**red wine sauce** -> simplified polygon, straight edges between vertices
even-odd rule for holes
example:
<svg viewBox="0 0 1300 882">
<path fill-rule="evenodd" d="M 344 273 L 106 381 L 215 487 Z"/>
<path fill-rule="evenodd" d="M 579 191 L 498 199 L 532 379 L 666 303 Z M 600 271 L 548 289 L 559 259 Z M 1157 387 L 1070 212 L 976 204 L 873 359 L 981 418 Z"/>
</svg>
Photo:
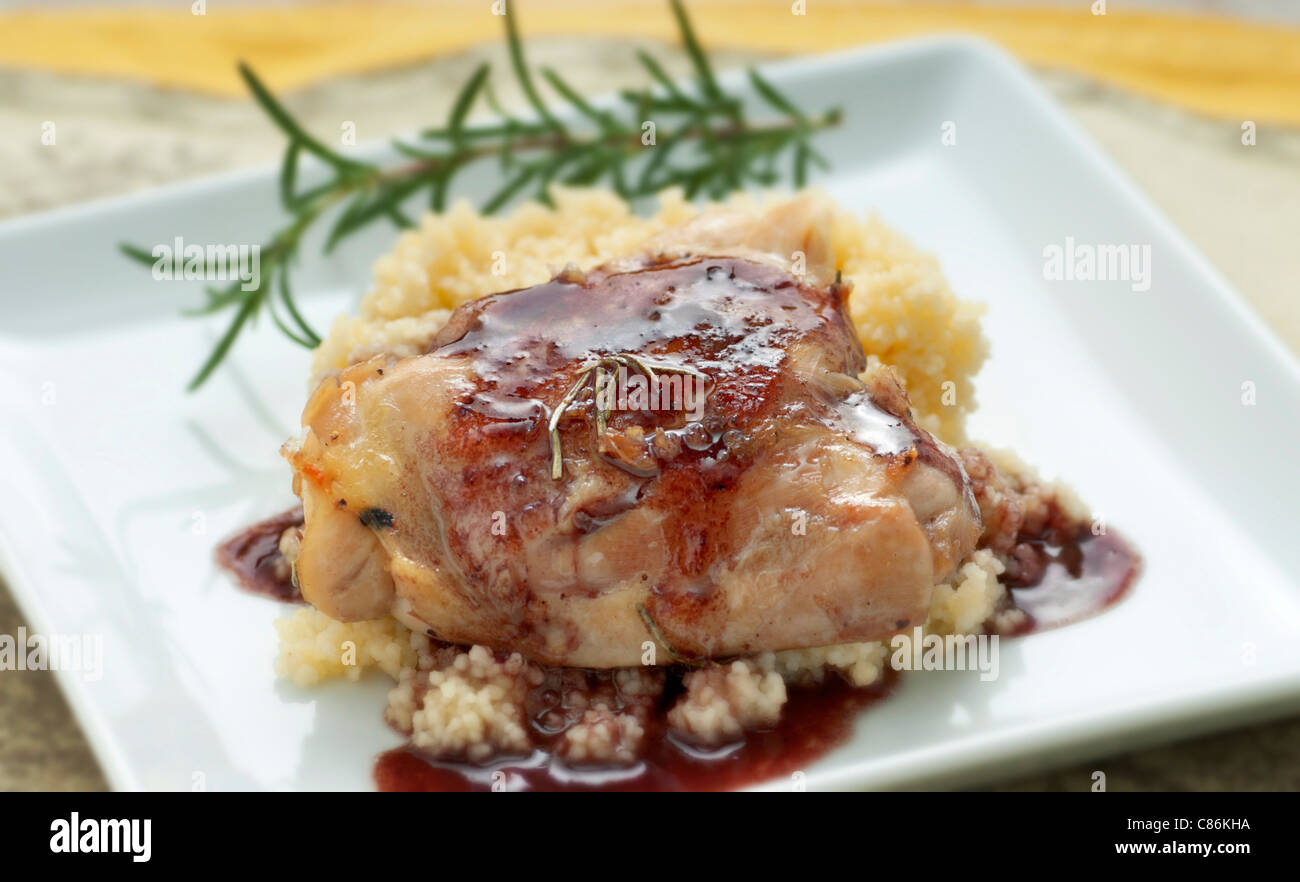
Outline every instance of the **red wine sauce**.
<svg viewBox="0 0 1300 882">
<path fill-rule="evenodd" d="M 304 524 L 303 508 L 299 506 L 246 528 L 222 543 L 216 550 L 217 562 L 236 577 L 243 590 L 284 602 L 302 603 L 301 593 L 294 584 L 279 548 L 280 537 L 287 528 Z"/>
<path fill-rule="evenodd" d="M 792 790 L 798 785 L 797 774 L 849 737 L 860 711 L 889 694 L 895 677 L 890 671 L 881 683 L 867 689 L 853 688 L 835 675 L 819 686 L 791 687 L 779 723 L 770 730 L 747 733 L 743 740 L 713 750 L 694 747 L 663 731 L 653 732 L 646 755 L 633 766 L 573 769 L 565 767 L 550 754 L 539 750 L 529 757 L 510 759 L 482 766 L 434 761 L 408 746 L 382 753 L 375 764 L 374 779 L 380 791 L 423 792 L 443 791 L 458 792 L 498 790 L 517 791 L 668 791 L 733 790 L 756 784 L 785 779 Z"/>
<path fill-rule="evenodd" d="M 1026 585 L 1010 584 L 1011 603 L 1027 615 L 1024 624 L 1012 632 L 1017 635 L 1052 629 L 1098 614 L 1124 597 L 1136 579 L 1141 561 L 1131 545 L 1112 533 L 1097 536 L 1087 534 L 1061 545 L 1052 545 L 1042 541 L 1031 542 L 1048 563 L 1037 581 Z"/>
</svg>

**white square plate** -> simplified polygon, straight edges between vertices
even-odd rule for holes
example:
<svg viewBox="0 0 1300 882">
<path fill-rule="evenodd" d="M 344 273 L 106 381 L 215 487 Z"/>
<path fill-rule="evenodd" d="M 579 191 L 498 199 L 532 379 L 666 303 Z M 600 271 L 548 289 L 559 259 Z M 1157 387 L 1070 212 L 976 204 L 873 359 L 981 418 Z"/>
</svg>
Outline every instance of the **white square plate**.
<svg viewBox="0 0 1300 882">
<path fill-rule="evenodd" d="M 1069 479 L 1089 504 L 1136 544 L 1146 563 L 1132 596 L 1099 618 L 1002 644 L 1001 677 L 990 684 L 962 672 L 904 675 L 895 696 L 863 714 L 852 740 L 807 770 L 809 788 L 950 786 L 1246 721 L 1300 707 L 1300 552 L 1293 506 L 1300 497 L 1300 368 L 1212 269 L 1010 59 L 967 40 L 931 40 L 771 66 L 771 79 L 808 109 L 842 105 L 846 123 L 820 142 L 834 165 L 820 184 L 854 211 L 874 210 L 938 256 L 958 296 L 985 303 L 993 356 L 977 380 L 981 402 L 971 433 Z M 192 283 L 158 282 L 115 252 L 116 242 L 253 242 L 277 223 L 274 172 L 265 168 L 0 226 L 0 499 L 0 564 L 37 632 L 103 635 L 103 679 L 64 672 L 60 681 L 115 788 L 190 789 L 200 773 L 208 789 L 369 789 L 371 758 L 398 740 L 381 722 L 385 685 L 378 679 L 302 692 L 274 678 L 276 604 L 240 593 L 211 562 L 214 543 L 236 529 L 290 505 L 289 474 L 276 449 L 296 429 L 309 358 L 264 321 L 198 395 L 183 388 L 221 326 L 179 317 L 200 295 Z M 297 286 L 318 329 L 355 302 L 392 233 L 376 229 L 304 268 Z M 1139 294 L 1127 283 L 1045 281 L 1043 248 L 1066 241 L 1150 245 L 1151 289 Z M 466 182 L 472 196 L 487 193 L 494 171 L 486 167 Z M 956 146 L 940 141 L 946 122 L 955 122 Z M 1246 382 L 1254 383 L 1257 405 L 1242 404 Z"/>
</svg>

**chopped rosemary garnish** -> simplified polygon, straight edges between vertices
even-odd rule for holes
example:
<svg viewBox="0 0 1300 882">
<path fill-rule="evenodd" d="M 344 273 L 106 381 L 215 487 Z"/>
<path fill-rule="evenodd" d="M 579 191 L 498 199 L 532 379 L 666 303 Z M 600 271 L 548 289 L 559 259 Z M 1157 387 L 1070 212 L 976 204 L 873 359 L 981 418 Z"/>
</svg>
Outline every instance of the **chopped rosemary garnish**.
<svg viewBox="0 0 1300 882">
<path fill-rule="evenodd" d="M 679 664 L 694 667 L 700 667 L 717 664 L 712 660 L 707 658 L 686 656 L 675 649 L 673 645 L 666 639 L 658 625 L 643 604 L 638 601 L 635 608 L 655 643 L 663 647 L 673 661 Z"/>
<path fill-rule="evenodd" d="M 607 421 L 612 412 L 607 396 L 602 395 L 605 385 L 605 369 L 616 370 L 620 367 L 642 371 L 652 385 L 657 382 L 656 369 L 661 373 L 687 376 L 706 381 L 710 380 L 707 375 L 692 368 L 649 360 L 631 353 L 624 353 L 619 355 L 605 356 L 579 370 L 574 382 L 552 411 L 548 424 L 552 458 L 552 478 L 558 481 L 563 475 L 562 452 L 558 427 L 562 418 L 594 373 L 595 411 L 597 435 L 603 435 Z"/>
<path fill-rule="evenodd" d="M 192 390 L 204 383 L 228 353 L 242 330 L 265 306 L 279 330 L 299 344 L 313 349 L 322 340 L 297 309 L 289 279 L 306 231 L 336 208 L 324 251 L 381 217 L 404 229 L 414 222 L 402 207 L 423 190 L 430 210 L 444 210 L 453 179 L 469 164 L 492 157 L 500 161 L 504 183 L 479 206 L 490 215 L 524 192 L 548 204 L 551 184 L 592 185 L 604 180 L 627 201 L 655 194 L 666 187 L 681 186 L 689 199 L 704 193 L 715 199 L 751 183 L 770 187 L 781 179 L 776 164 L 787 154 L 791 156 L 791 180 L 802 187 L 811 164 L 827 165 L 811 144 L 813 134 L 841 121 L 837 108 L 813 116 L 803 112 L 752 69 L 748 74 L 755 91 L 781 118 L 761 123 L 750 122 L 739 99 L 723 92 L 679 0 L 669 0 L 694 71 L 693 89 L 676 85 L 653 57 L 641 50 L 636 55 L 653 82 L 647 88 L 621 92 L 622 112 L 597 108 L 584 99 L 554 69 L 542 68 L 539 76 L 575 111 L 575 123 L 562 122 L 542 97 L 524 55 L 513 12 L 503 15 L 511 69 L 535 116 L 526 119 L 506 112 L 494 96 L 490 66 L 482 63 L 460 89 L 444 126 L 423 131 L 416 143 L 394 142 L 394 148 L 411 162 L 390 169 L 343 156 L 303 129 L 246 64 L 238 67 L 255 100 L 288 139 L 279 176 L 279 198 L 292 220 L 260 248 L 260 275 L 250 288 L 241 280 L 223 288 L 208 288 L 198 316 L 232 310 L 231 322 L 188 386 Z M 299 163 L 309 153 L 327 166 L 329 179 L 305 190 L 298 186 Z M 496 119 L 473 126 L 466 121 L 480 99 L 495 113 Z M 125 244 L 119 247 L 126 256 L 150 266 L 156 262 L 151 250 Z M 699 148 L 693 155 L 679 148 L 692 142 Z"/>
</svg>

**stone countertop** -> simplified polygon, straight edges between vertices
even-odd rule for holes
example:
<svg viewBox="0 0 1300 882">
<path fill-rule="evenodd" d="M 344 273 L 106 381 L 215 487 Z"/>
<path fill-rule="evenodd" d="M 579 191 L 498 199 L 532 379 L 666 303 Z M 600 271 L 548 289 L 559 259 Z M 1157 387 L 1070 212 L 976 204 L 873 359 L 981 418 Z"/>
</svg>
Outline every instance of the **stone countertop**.
<svg viewBox="0 0 1300 882">
<path fill-rule="evenodd" d="M 1287 345 L 1300 352 L 1300 313 L 1294 293 L 1300 262 L 1294 239 L 1300 228 L 1300 131 L 1259 129 L 1256 147 L 1242 146 L 1240 123 L 1203 120 L 1068 76 L 1041 74 L 1041 79 L 1074 116 L 1240 291 Z M 9 71 L 0 77 L 0 189 L 0 217 L 10 217 L 279 158 L 281 139 L 250 102 L 211 99 L 112 82 Z M 1095 770 L 1105 771 L 1109 790 L 1209 790 L 1300 789 L 1300 717 L 1099 760 L 1003 783 L 997 790 L 1087 790 Z M 102 790 L 107 784 L 49 672 L 0 673 L 0 790 Z M 343 120 L 355 122 L 359 141 L 405 133 L 422 122 L 441 118 L 455 89 L 482 58 L 504 62 L 499 50 L 484 48 L 378 75 L 345 78 L 291 97 L 290 106 L 314 131 L 337 131 Z M 603 91 L 641 83 L 630 41 L 540 40 L 529 48 L 535 63 L 559 67 L 580 90 Z M 25 621 L 7 589 L 0 583 L 0 633 L 14 634 Z M 656 46 L 674 76 L 688 70 L 684 57 Z M 56 147 L 41 145 L 41 124 L 48 119 L 57 123 Z M 758 60 L 757 55 L 719 53 L 720 68 Z"/>
</svg>

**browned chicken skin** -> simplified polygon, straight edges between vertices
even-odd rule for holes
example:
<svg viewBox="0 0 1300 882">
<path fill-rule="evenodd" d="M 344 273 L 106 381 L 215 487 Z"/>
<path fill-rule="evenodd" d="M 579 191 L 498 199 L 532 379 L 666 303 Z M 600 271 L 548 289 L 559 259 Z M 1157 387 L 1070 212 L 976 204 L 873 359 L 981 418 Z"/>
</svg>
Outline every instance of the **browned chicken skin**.
<svg viewBox="0 0 1300 882">
<path fill-rule="evenodd" d="M 714 215 L 656 238 L 640 257 L 463 305 L 422 356 L 404 359 L 377 357 L 323 381 L 304 409 L 302 442 L 287 449 L 307 518 L 295 572 L 307 600 L 343 621 L 391 615 L 447 641 L 516 650 L 544 663 L 596 667 L 639 665 L 646 640 L 658 643 L 658 663 L 878 639 L 926 619 L 931 590 L 973 550 L 982 525 L 966 476 L 953 452 L 914 425 L 903 390 L 888 370 L 863 385 L 864 354 L 844 310 L 845 290 L 831 278 L 833 262 L 819 228 L 816 204 L 798 201 L 740 230 Z M 612 408 L 606 417 L 593 400 L 595 382 L 621 373 L 625 388 L 650 374 L 685 391 L 699 381 L 700 401 L 678 395 L 675 409 Z M 802 254 L 804 274 L 791 274 L 790 252 Z"/>
</svg>

